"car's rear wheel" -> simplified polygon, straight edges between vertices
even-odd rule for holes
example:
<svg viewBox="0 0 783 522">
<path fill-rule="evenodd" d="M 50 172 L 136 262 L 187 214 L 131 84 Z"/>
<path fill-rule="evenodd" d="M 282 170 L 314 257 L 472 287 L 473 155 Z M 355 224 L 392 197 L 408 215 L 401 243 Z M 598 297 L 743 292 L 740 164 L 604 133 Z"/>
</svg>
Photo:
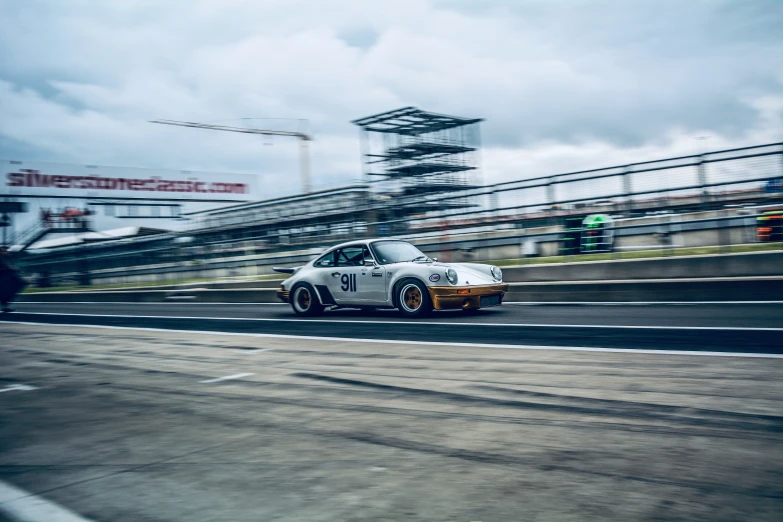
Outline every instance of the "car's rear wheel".
<svg viewBox="0 0 783 522">
<path fill-rule="evenodd" d="M 425 316 L 432 312 L 433 306 L 429 293 L 423 283 L 414 279 L 407 279 L 397 285 L 396 299 L 399 311 L 403 316 L 412 318 Z"/>
<path fill-rule="evenodd" d="M 317 296 L 312 286 L 306 283 L 299 283 L 291 290 L 291 306 L 296 314 L 302 316 L 315 316 L 321 314 L 324 309 Z"/>
</svg>

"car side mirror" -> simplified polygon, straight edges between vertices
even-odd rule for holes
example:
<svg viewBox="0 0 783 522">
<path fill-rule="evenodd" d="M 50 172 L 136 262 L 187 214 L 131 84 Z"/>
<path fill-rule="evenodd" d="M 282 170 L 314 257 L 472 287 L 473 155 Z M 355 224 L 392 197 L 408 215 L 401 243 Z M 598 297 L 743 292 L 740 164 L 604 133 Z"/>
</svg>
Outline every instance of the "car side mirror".
<svg viewBox="0 0 783 522">
<path fill-rule="evenodd" d="M 432 259 L 435 263 L 436 261 L 437 263 L 438 259 L 437 257 L 433 257 Z"/>
<path fill-rule="evenodd" d="M 364 261 L 364 266 L 376 266 L 375 260 L 372 258 L 366 258 Z"/>
</svg>

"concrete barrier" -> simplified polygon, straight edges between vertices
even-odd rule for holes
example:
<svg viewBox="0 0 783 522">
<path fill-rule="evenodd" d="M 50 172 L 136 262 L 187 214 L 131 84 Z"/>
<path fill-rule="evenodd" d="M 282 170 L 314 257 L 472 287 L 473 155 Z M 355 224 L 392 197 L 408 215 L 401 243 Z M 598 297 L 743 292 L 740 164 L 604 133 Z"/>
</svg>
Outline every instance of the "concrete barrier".
<svg viewBox="0 0 783 522">
<path fill-rule="evenodd" d="M 278 288 L 284 278 L 279 279 L 234 281 L 223 281 L 223 280 L 194 283 L 168 284 L 141 286 L 130 286 L 122 288 L 115 288 L 108 290 L 101 290 L 86 288 L 73 290 L 74 293 L 109 292 L 131 292 L 151 290 L 157 291 L 161 290 L 170 291 L 186 291 L 192 289 L 241 289 L 264 288 Z"/>
<path fill-rule="evenodd" d="M 688 302 L 711 301 L 721 302 L 732 301 L 783 301 L 783 277 L 759 277 L 757 278 L 716 278 L 652 280 L 543 282 L 535 283 L 512 283 L 505 301 L 528 302 L 590 303 L 601 302 Z"/>
<path fill-rule="evenodd" d="M 234 289 L 216 289 L 198 288 L 171 290 L 135 290 L 113 291 L 98 291 L 48 292 L 23 294 L 18 297 L 17 302 L 127 302 L 150 303 L 177 302 L 224 303 L 263 303 L 280 302 L 276 297 L 277 286 L 273 288 Z"/>
<path fill-rule="evenodd" d="M 503 268 L 504 280 L 508 282 L 631 280 L 641 279 L 712 278 L 768 276 L 783 276 L 783 252 L 779 251 L 764 252 L 667 257 L 644 259 L 596 261 L 573 263 L 538 264 Z"/>
<path fill-rule="evenodd" d="M 690 302 L 697 301 L 783 301 L 783 277 L 747 277 L 743 278 L 707 278 L 595 281 L 531 282 L 512 282 L 505 301 L 534 302 L 570 302 L 574 303 L 660 301 Z M 193 288 L 173 291 L 165 290 L 151 290 L 88 292 L 53 292 L 26 294 L 20 296 L 19 302 L 131 302 L 148 303 L 181 302 L 218 303 L 272 303 L 279 302 L 275 295 L 276 288 L 212 289 Z"/>
</svg>

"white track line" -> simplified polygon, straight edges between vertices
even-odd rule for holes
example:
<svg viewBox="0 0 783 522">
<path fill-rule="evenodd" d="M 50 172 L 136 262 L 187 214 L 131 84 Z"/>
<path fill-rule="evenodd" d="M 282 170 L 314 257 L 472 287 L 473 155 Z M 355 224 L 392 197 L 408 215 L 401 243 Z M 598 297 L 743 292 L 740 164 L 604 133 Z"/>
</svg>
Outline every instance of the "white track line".
<svg viewBox="0 0 783 522">
<path fill-rule="evenodd" d="M 33 386 L 22 384 L 14 384 L 12 385 L 6 385 L 4 388 L 0 389 L 0 393 L 12 391 L 30 391 L 38 389 Z"/>
<path fill-rule="evenodd" d="M 37 304 L 50 304 L 55 305 L 78 304 L 89 304 L 112 305 L 174 305 L 231 305 L 256 306 L 260 305 L 265 306 L 290 306 L 286 303 L 260 303 L 238 302 L 191 302 L 185 303 L 155 302 L 130 302 L 112 301 L 110 302 L 104 301 L 22 301 L 17 301 L 14 305 Z"/>
<path fill-rule="evenodd" d="M 611 328 L 624 329 L 682 330 L 731 331 L 779 331 L 783 332 L 783 328 L 749 327 L 676 326 L 613 325 L 575 324 L 518 323 L 495 323 L 442 321 L 438 322 L 413 320 L 403 321 L 342 320 L 341 319 L 329 320 L 270 318 L 242 318 L 220 317 L 148 315 L 102 314 L 84 314 L 41 312 L 19 312 L 28 315 L 59 316 L 72 317 L 83 317 L 153 319 L 191 320 L 216 320 L 254 322 L 322 323 L 327 324 L 339 323 L 352 324 L 375 324 L 382 325 L 386 324 L 405 325 L 409 326 L 416 325 L 480 326 L 491 327 L 523 327 L 527 328 L 542 327 L 603 329 Z"/>
<path fill-rule="evenodd" d="M 576 301 L 560 302 L 534 302 L 504 301 L 503 305 L 529 305 L 533 306 L 546 305 L 568 305 L 591 306 L 613 306 L 634 305 L 643 306 L 666 305 L 743 305 L 766 304 L 783 304 L 783 301 L 773 300 L 769 301 L 632 301 L 622 302 L 618 301 L 602 302 L 580 302 Z M 176 303 L 166 302 L 131 302 L 113 301 L 109 302 L 103 301 L 18 301 L 17 305 L 34 304 L 64 304 L 139 305 L 171 305 Z M 220 305 L 243 306 L 290 306 L 286 303 L 238 302 L 183 302 L 176 305 Z"/>
<path fill-rule="evenodd" d="M 368 344 L 392 344 L 428 346 L 460 347 L 498 349 L 531 350 L 574 351 L 620 353 L 632 353 L 703 356 L 783 359 L 783 355 L 779 354 L 697 351 L 633 349 L 590 347 L 533 345 L 517 345 L 474 343 L 468 343 L 372 339 L 276 334 L 264 334 L 206 331 L 166 329 L 141 327 L 125 327 L 98 325 L 57 324 L 17 321 L 4 321 L 10 324 L 19 324 L 37 326 L 45 325 L 50 326 L 123 330 L 132 330 L 192 334 L 248 337 L 270 339 L 313 340 L 331 342 L 352 342 Z"/>
<path fill-rule="evenodd" d="M 254 375 L 254 373 L 239 373 L 241 374 L 236 374 L 217 378 L 200 381 L 202 383 L 214 383 L 221 382 L 229 380 L 235 380 Z"/>
<path fill-rule="evenodd" d="M 23 522 L 91 522 L 90 520 L 52 502 L 4 482 L 0 480 L 0 512 L 13 520 Z"/>
<path fill-rule="evenodd" d="M 536 306 L 547 305 L 568 306 L 572 305 L 583 306 L 623 306 L 627 305 L 638 306 L 649 306 L 660 305 L 669 306 L 673 305 L 677 306 L 682 305 L 734 305 L 777 304 L 783 304 L 783 301 L 633 301 L 623 302 L 619 301 L 603 302 L 575 302 L 571 301 L 567 302 L 525 302 L 503 301 L 503 305 L 527 305 Z"/>
</svg>

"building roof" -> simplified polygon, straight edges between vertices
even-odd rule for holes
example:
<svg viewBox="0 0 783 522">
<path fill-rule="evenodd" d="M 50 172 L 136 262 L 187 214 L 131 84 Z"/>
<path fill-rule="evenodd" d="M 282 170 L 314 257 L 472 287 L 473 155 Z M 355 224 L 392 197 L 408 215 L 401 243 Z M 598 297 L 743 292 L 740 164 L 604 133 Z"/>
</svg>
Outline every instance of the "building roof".
<svg viewBox="0 0 783 522">
<path fill-rule="evenodd" d="M 158 234 L 168 233 L 168 230 L 145 227 L 131 226 L 103 231 L 93 232 L 94 231 L 64 236 L 60 235 L 57 237 L 49 239 L 45 236 L 28 247 L 28 251 L 52 249 L 78 245 L 88 243 L 92 243 Z"/>
</svg>

